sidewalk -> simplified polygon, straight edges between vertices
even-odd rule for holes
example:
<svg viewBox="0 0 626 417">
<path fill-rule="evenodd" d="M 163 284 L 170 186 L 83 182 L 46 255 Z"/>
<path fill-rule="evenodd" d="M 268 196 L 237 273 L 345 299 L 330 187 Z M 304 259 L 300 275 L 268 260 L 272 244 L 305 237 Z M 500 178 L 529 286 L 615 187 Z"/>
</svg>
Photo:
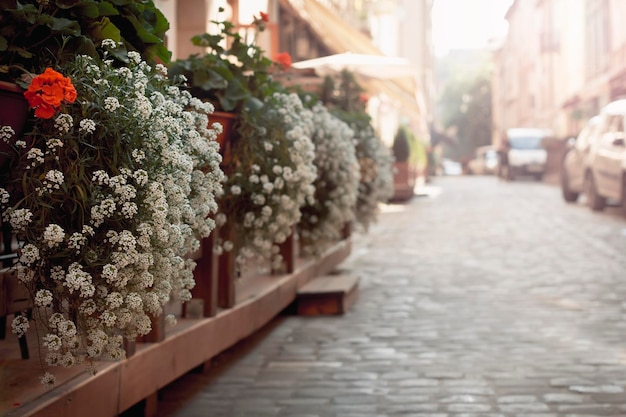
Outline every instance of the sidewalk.
<svg viewBox="0 0 626 417">
<path fill-rule="evenodd" d="M 359 300 L 345 316 L 315 318 L 280 316 L 253 337 L 218 358 L 210 372 L 187 375 L 161 392 L 159 417 L 234 416 L 345 417 L 414 416 L 426 417 L 471 416 L 526 416 L 541 417 L 626 416 L 626 322 L 623 318 L 626 295 L 626 237 L 620 231 L 626 230 L 626 222 L 619 216 L 593 213 L 584 207 L 562 203 L 557 187 L 529 181 L 506 183 L 491 177 L 437 177 L 424 194 L 404 204 L 386 206 L 378 222 L 368 234 L 354 236 L 352 254 L 341 268 L 361 277 Z"/>
</svg>

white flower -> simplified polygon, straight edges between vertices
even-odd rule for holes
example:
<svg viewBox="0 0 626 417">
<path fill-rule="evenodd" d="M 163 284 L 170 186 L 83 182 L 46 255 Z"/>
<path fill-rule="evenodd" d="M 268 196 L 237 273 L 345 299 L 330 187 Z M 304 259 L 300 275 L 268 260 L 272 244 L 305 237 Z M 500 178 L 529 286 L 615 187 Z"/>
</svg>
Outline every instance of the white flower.
<svg viewBox="0 0 626 417">
<path fill-rule="evenodd" d="M 96 123 L 91 119 L 82 119 L 79 124 L 80 128 L 79 129 L 81 132 L 89 134 L 93 133 L 96 129 Z"/>
<path fill-rule="evenodd" d="M 15 131 L 13 130 L 11 126 L 0 126 L 0 139 L 4 141 L 5 142 L 9 143 L 10 139 L 15 135 Z"/>
<path fill-rule="evenodd" d="M 17 337 L 21 337 L 25 335 L 28 330 L 30 326 L 28 318 L 23 315 L 15 315 L 11 325 L 13 333 L 17 335 Z"/>
<path fill-rule="evenodd" d="M 4 214 L 8 214 L 9 223 L 14 230 L 19 232 L 25 230 L 26 227 L 28 227 L 32 220 L 33 214 L 28 208 L 20 209 L 10 210 Z"/>
<path fill-rule="evenodd" d="M 110 112 L 114 112 L 119 109 L 121 105 L 120 106 L 119 100 L 115 97 L 108 97 L 104 99 L 105 109 L 106 110 Z"/>
<path fill-rule="evenodd" d="M 47 307 L 51 305 L 53 300 L 53 295 L 49 290 L 43 289 L 38 291 L 37 292 L 35 298 L 35 304 L 39 307 Z"/>
<path fill-rule="evenodd" d="M 37 148 L 32 148 L 28 150 L 26 157 L 27 159 L 32 160 L 31 166 L 37 166 L 38 164 L 42 164 L 44 161 L 44 153 L 41 149 Z"/>
<path fill-rule="evenodd" d="M 73 120 L 72 116 L 66 113 L 60 113 L 55 119 L 55 128 L 58 129 L 59 133 L 63 134 L 69 132 L 73 125 Z"/>
<path fill-rule="evenodd" d="M 241 187 L 236 185 L 233 185 L 230 190 L 233 195 L 240 195 L 241 193 Z"/>
<path fill-rule="evenodd" d="M 50 387 L 54 385 L 56 381 L 56 377 L 50 373 L 46 371 L 40 378 L 40 382 L 45 386 Z"/>
<path fill-rule="evenodd" d="M 134 51 L 128 51 L 127 55 L 130 61 L 135 64 L 139 64 L 142 61 L 141 56 L 138 52 Z"/>
<path fill-rule="evenodd" d="M 111 39 L 104 39 L 101 44 L 102 48 L 108 50 L 117 48 L 117 42 Z"/>
<path fill-rule="evenodd" d="M 57 246 L 62 243 L 65 237 L 65 233 L 62 227 L 57 224 L 50 224 L 45 228 L 43 236 L 44 241 L 49 248 L 53 248 Z"/>
<path fill-rule="evenodd" d="M 65 180 L 64 175 L 61 171 L 55 170 L 54 169 L 48 171 L 45 176 L 44 185 L 49 189 L 59 189 L 61 184 L 63 184 Z"/>
</svg>

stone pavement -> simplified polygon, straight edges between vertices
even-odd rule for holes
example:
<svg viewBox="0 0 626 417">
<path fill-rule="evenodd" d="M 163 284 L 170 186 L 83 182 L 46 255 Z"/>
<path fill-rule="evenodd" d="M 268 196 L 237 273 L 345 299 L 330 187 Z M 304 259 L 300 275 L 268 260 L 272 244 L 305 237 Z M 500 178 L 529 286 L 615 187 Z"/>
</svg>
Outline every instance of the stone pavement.
<svg viewBox="0 0 626 417">
<path fill-rule="evenodd" d="M 501 182 L 492 177 L 448 177 L 434 179 L 429 196 L 417 197 L 407 204 L 389 205 L 367 235 L 355 234 L 352 256 L 340 267 L 361 277 L 359 300 L 347 315 L 336 317 L 278 317 L 258 334 L 216 359 L 214 368 L 204 374 L 188 374 L 162 391 L 158 417 L 233 417 L 237 416 L 346 417 L 417 416 L 424 417 L 483 416 L 541 417 L 626 416 L 626 221 L 617 209 L 595 214 L 581 204 L 568 205 L 561 201 L 558 187 L 529 181 Z"/>
</svg>

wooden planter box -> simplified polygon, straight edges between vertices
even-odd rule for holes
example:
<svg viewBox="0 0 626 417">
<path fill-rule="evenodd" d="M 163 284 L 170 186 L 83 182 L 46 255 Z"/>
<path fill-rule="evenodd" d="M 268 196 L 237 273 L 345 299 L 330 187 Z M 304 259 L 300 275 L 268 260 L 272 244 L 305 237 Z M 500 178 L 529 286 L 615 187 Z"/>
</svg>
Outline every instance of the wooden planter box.
<svg viewBox="0 0 626 417">
<path fill-rule="evenodd" d="M 410 199 L 414 196 L 416 181 L 418 174 L 418 168 L 408 162 L 395 162 L 393 166 L 394 178 L 394 193 L 392 201 L 406 201 Z"/>
<path fill-rule="evenodd" d="M 316 277 L 327 275 L 349 256 L 352 242 L 348 238 L 338 242 L 320 258 L 297 258 L 293 260 L 294 270 L 287 274 L 258 276 L 241 286 L 235 285 L 234 304 L 229 308 L 220 308 L 210 317 L 188 318 L 180 317 L 176 326 L 163 328 L 161 341 L 141 341 L 136 344 L 134 354 L 126 359 L 118 362 L 105 362 L 98 364 L 99 372 L 94 376 L 86 375 L 81 367 L 53 369 L 58 378 L 58 386 L 48 391 L 42 387 L 37 378 L 42 373 L 37 360 L 21 360 L 18 345 L 13 337 L 0 341 L 0 367 L 3 371 L 3 376 L 0 380 L 0 415 L 5 417 L 30 416 L 62 416 L 89 415 L 93 417 L 111 417 L 123 412 L 142 400 L 146 402 L 146 417 L 156 411 L 157 391 L 189 371 L 202 365 L 221 352 L 258 330 L 294 301 L 299 290 Z M 29 343 L 36 349 L 37 341 L 33 332 L 29 332 Z"/>
</svg>

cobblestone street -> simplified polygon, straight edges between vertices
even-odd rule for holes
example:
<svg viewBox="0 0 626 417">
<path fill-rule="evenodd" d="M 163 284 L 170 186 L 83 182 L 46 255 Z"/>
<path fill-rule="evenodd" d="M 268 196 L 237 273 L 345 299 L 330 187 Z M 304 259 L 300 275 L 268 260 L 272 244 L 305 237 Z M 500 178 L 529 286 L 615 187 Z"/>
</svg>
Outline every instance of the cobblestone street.
<svg viewBox="0 0 626 417">
<path fill-rule="evenodd" d="M 359 300 L 345 316 L 330 317 L 279 316 L 255 336 L 217 358 L 209 372 L 186 375 L 161 392 L 158 417 L 234 417 L 238 416 L 343 417 L 419 416 L 424 417 L 481 416 L 541 417 L 626 416 L 626 221 L 617 207 L 596 214 L 582 204 L 564 204 L 557 186 L 523 180 L 507 183 L 492 177 L 436 177 L 426 194 L 404 204 L 388 205 L 368 234 L 354 234 L 352 254 L 340 269 L 360 277 Z"/>
</svg>

